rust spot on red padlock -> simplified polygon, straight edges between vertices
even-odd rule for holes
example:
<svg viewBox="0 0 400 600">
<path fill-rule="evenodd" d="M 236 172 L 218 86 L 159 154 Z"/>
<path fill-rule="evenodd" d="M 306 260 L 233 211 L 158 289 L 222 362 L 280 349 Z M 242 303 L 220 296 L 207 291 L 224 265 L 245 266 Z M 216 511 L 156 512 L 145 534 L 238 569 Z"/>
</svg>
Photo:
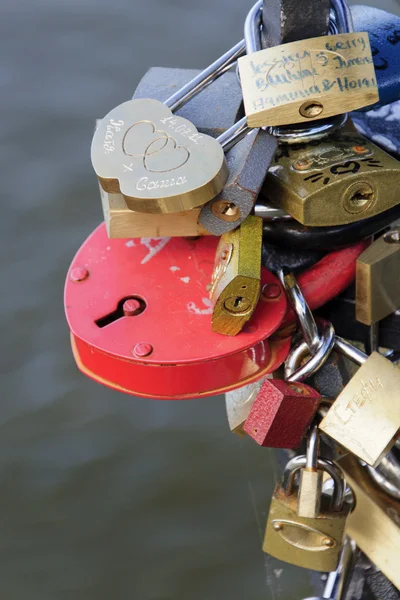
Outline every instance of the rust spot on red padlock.
<svg viewBox="0 0 400 600">
<path fill-rule="evenodd" d="M 319 393 L 311 387 L 302 383 L 290 383 L 280 380 L 271 380 L 265 379 L 253 404 L 243 429 L 259 444 L 266 447 L 287 448 L 295 449 L 299 447 L 320 403 L 321 397 Z"/>
<path fill-rule="evenodd" d="M 175 238 L 109 239 L 103 224 L 86 240 L 73 261 L 70 272 L 78 265 L 85 265 L 91 276 L 77 286 L 67 277 L 65 292 L 66 313 L 71 332 L 72 346 L 75 359 L 81 371 L 95 380 L 115 389 L 131 394 L 162 399 L 180 399 L 212 395 L 247 384 L 273 371 L 285 360 L 290 348 L 290 338 L 271 345 L 268 339 L 281 325 L 287 308 L 286 294 L 282 293 L 273 301 L 260 302 L 247 328 L 236 337 L 228 337 L 213 332 L 211 326 L 212 307 L 206 290 L 211 280 L 218 238 L 207 236 L 196 239 Z M 274 275 L 263 268 L 261 285 L 280 290 L 280 283 Z"/>
</svg>

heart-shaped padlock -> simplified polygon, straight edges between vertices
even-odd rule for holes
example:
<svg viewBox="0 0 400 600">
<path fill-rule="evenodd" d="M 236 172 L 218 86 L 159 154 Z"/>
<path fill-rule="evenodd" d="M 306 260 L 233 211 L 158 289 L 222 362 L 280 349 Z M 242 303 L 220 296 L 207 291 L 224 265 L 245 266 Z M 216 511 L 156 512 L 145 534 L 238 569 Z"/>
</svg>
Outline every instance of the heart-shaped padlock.
<svg viewBox="0 0 400 600">
<path fill-rule="evenodd" d="M 169 213 L 187 210 L 204 204 L 219 194 L 227 179 L 228 173 L 223 148 L 214 138 L 199 133 L 195 126 L 184 118 L 175 116 L 165 104 L 153 99 L 135 99 L 124 103 L 113 109 L 100 123 L 93 138 L 91 155 L 94 168 L 103 189 L 107 192 L 122 193 L 130 210 L 151 213 Z"/>
</svg>

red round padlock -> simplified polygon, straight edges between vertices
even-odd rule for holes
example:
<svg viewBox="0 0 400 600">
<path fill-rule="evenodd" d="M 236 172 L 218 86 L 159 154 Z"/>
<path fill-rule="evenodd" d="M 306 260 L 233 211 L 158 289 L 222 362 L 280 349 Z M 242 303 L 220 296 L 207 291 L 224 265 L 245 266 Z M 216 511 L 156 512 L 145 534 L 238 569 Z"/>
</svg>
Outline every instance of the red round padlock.
<svg viewBox="0 0 400 600">
<path fill-rule="evenodd" d="M 65 291 L 65 310 L 71 333 L 73 353 L 78 366 L 83 373 L 105 385 L 130 394 L 162 399 L 180 399 L 212 395 L 245 385 L 275 370 L 286 358 L 290 345 L 290 337 L 271 343 L 267 340 L 281 325 L 287 309 L 286 297 L 277 278 L 266 270 L 262 269 L 262 284 L 264 292 L 251 320 L 240 334 L 232 338 L 212 332 L 211 325 L 212 308 L 207 289 L 210 283 L 218 239 L 212 236 L 197 238 L 173 238 L 109 239 L 103 223 L 86 240 L 74 259 L 68 274 Z"/>
</svg>

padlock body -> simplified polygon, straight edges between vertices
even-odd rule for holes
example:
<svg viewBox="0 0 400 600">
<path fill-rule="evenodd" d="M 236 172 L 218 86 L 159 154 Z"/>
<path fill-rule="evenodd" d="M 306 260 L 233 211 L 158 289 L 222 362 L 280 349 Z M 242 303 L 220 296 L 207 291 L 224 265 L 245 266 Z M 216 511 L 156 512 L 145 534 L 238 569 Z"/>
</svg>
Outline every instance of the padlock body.
<svg viewBox="0 0 400 600">
<path fill-rule="evenodd" d="M 351 132 L 341 132 L 314 144 L 290 146 L 284 145 L 280 147 L 266 179 L 263 193 L 267 199 L 289 212 L 295 219 L 308 226 L 332 226 L 350 223 L 376 215 L 398 204 L 397 188 L 400 183 L 400 162 L 359 134 Z"/>
<path fill-rule="evenodd" d="M 151 213 L 174 213 L 188 210 L 206 203 L 217 195 L 223 188 L 228 176 L 228 171 L 224 153 L 220 144 L 212 137 L 199 133 L 194 125 L 186 119 L 174 115 L 166 105 L 154 99 L 134 99 L 126 102 L 113 109 L 99 123 L 93 138 L 91 150 L 92 163 L 102 188 L 109 193 L 121 193 L 130 209 L 135 211 Z"/>
<path fill-rule="evenodd" d="M 379 100 L 379 96 L 368 33 L 357 32 L 311 38 L 287 43 L 253 53 L 238 59 L 246 115 L 249 126 L 258 127 L 275 125 L 280 126 L 326 118 L 373 104 Z"/>
<path fill-rule="evenodd" d="M 275 489 L 271 503 L 263 547 L 263 551 L 278 559 L 297 566 L 318 571 L 332 571 L 336 569 L 338 563 L 343 542 L 346 521 L 350 507 L 346 504 L 343 511 L 336 513 L 329 510 L 330 497 L 323 495 L 321 503 L 321 514 L 316 518 L 306 518 L 297 516 L 298 490 L 294 490 L 290 496 L 286 496 L 280 484 L 278 484 Z"/>
<path fill-rule="evenodd" d="M 384 234 L 379 238 L 361 254 L 357 260 L 356 269 L 356 319 L 367 325 L 371 325 L 383 319 L 400 308 L 400 229 L 397 228 Z"/>
<path fill-rule="evenodd" d="M 295 449 L 299 447 L 320 403 L 321 396 L 317 391 L 303 383 L 290 383 L 280 380 L 273 380 L 265 379 L 252 406 L 244 426 L 244 431 L 259 444 L 266 447 L 289 448 Z"/>
<path fill-rule="evenodd" d="M 74 259 L 68 274 L 65 291 L 65 309 L 72 336 L 74 356 L 81 371 L 97 381 L 125 393 L 154 398 L 177 399 L 198 397 L 216 394 L 248 384 L 275 370 L 286 359 L 290 346 L 290 337 L 270 344 L 268 338 L 280 326 L 287 308 L 285 293 L 272 303 L 260 302 L 251 321 L 238 337 L 230 338 L 213 332 L 211 326 L 212 307 L 206 291 L 211 279 L 217 241 L 213 236 L 195 239 L 175 238 L 147 238 L 124 240 L 109 240 L 103 223 L 85 242 Z M 125 316 L 119 309 L 126 299 L 137 299 L 142 308 L 137 315 Z M 273 285 L 280 289 L 278 279 L 263 268 L 262 275 L 263 285 Z M 83 270 L 87 275 L 81 280 L 75 274 Z"/>
<path fill-rule="evenodd" d="M 394 442 L 400 426 L 400 404 L 399 400 L 400 378 L 400 370 L 387 359 L 375 351 L 359 369 L 338 397 L 320 424 L 321 430 L 373 467 L 377 466 L 382 458 L 390 449 Z"/>
<path fill-rule="evenodd" d="M 233 336 L 238 334 L 253 314 L 260 296 L 261 278 L 262 228 L 262 219 L 254 216 L 249 216 L 238 229 L 227 233 L 222 236 L 217 249 L 210 293 L 210 298 L 213 306 L 212 327 L 214 332 Z"/>
</svg>

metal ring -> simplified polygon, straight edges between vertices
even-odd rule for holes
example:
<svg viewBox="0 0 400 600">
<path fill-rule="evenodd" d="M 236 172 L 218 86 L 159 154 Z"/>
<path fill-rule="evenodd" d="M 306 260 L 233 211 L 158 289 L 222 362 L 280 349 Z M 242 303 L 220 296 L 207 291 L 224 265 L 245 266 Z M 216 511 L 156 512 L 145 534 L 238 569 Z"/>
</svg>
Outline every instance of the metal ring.
<svg viewBox="0 0 400 600">
<path fill-rule="evenodd" d="M 392 452 L 389 452 L 381 461 L 378 467 L 374 468 L 368 465 L 365 465 L 370 475 L 378 486 L 385 492 L 396 499 L 400 501 L 400 467 L 399 463 Z"/>
<path fill-rule="evenodd" d="M 321 342 L 316 322 L 312 313 L 293 273 L 288 273 L 281 269 L 278 273 L 279 279 L 289 298 L 291 305 L 297 316 L 304 339 L 311 353 L 314 354 L 318 349 Z"/>
<path fill-rule="evenodd" d="M 322 139 L 340 129 L 344 126 L 348 118 L 348 114 L 344 113 L 315 125 L 293 125 L 277 127 L 272 127 L 266 128 L 268 132 L 279 140 L 279 143 L 286 144 L 297 144 L 315 141 Z"/>
<path fill-rule="evenodd" d="M 303 358 L 309 354 L 309 350 L 306 342 L 302 342 L 291 350 L 285 364 L 285 379 L 290 382 L 303 381 L 311 376 L 316 372 L 324 365 L 335 345 L 335 332 L 332 324 L 322 319 L 318 319 L 318 323 L 321 327 L 321 343 L 315 354 L 311 356 L 307 362 L 298 369 L 298 366 Z"/>
<path fill-rule="evenodd" d="M 341 511 L 343 507 L 345 495 L 345 481 L 342 469 L 336 464 L 330 460 L 322 458 L 318 458 L 317 461 L 318 468 L 328 473 L 333 480 L 335 485 L 334 486 L 331 504 L 331 509 L 334 511 Z M 281 486 L 286 496 L 290 496 L 293 492 L 294 482 L 296 473 L 301 469 L 306 467 L 307 461 L 306 456 L 296 456 L 288 462 L 284 470 Z"/>
</svg>

